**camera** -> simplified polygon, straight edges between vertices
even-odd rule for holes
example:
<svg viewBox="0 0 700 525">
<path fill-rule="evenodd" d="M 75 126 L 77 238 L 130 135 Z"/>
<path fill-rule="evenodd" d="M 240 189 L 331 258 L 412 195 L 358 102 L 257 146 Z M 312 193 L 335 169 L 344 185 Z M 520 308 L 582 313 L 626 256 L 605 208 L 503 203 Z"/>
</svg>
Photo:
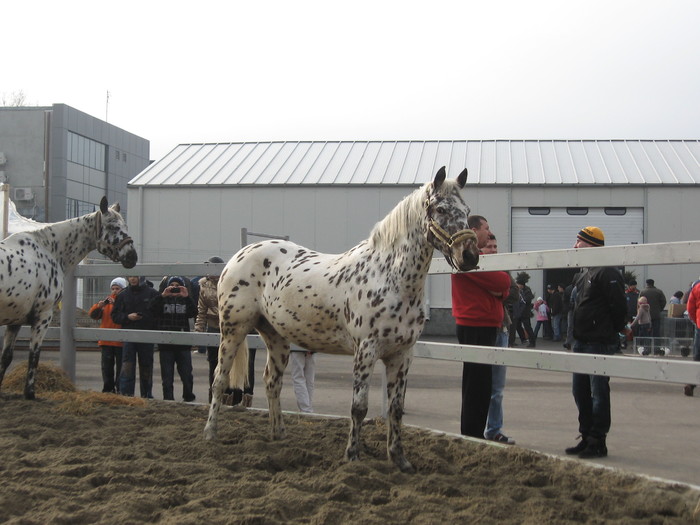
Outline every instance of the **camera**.
<svg viewBox="0 0 700 525">
<path fill-rule="evenodd" d="M 176 287 L 176 286 L 171 288 L 171 293 L 180 293 L 180 287 Z"/>
</svg>

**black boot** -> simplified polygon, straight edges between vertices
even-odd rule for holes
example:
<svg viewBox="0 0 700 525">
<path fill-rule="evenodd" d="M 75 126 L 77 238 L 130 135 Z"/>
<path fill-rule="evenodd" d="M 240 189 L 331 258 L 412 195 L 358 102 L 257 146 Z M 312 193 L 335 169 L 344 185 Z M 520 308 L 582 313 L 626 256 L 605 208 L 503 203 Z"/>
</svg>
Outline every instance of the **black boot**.
<svg viewBox="0 0 700 525">
<path fill-rule="evenodd" d="M 586 449 L 588 445 L 586 436 L 581 435 L 579 436 L 580 442 L 576 446 L 570 447 L 565 449 L 565 453 L 569 455 L 578 455 Z"/>
<path fill-rule="evenodd" d="M 608 453 L 606 445 L 605 438 L 594 438 L 589 436 L 587 439 L 587 447 L 579 454 L 579 458 L 585 459 L 592 458 L 597 458 L 606 457 Z"/>
</svg>

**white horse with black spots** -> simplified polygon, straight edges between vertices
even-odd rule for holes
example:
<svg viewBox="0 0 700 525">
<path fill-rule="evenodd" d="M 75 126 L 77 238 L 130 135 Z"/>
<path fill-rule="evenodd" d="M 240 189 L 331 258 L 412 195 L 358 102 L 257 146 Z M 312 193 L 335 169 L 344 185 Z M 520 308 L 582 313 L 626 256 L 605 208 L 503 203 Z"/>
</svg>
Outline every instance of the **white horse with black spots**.
<svg viewBox="0 0 700 525">
<path fill-rule="evenodd" d="M 218 287 L 221 342 L 210 410 L 204 432 L 206 440 L 216 438 L 217 418 L 232 365 L 233 382 L 240 387 L 245 381 L 248 354 L 245 336 L 255 327 L 267 346 L 268 356 L 264 373 L 272 439 L 282 439 L 285 434 L 279 400 L 284 372 L 289 356 L 291 342 L 311 351 L 354 355 L 354 375 L 350 433 L 345 455 L 351 461 L 359 458 L 361 424 L 368 410 L 369 379 L 378 358 L 386 366 L 389 421 L 387 436 L 387 455 L 402 471 L 411 472 L 414 468 L 404 455 L 400 434 L 407 375 L 412 355 L 412 348 L 422 332 L 424 323 L 424 286 L 434 249 L 440 250 L 455 269 L 465 271 L 477 267 L 479 255 L 474 232 L 466 227 L 469 210 L 460 193 L 466 182 L 467 170 L 463 171 L 455 181 L 447 181 L 444 166 L 433 180 L 406 197 L 372 230 L 370 237 L 343 254 L 322 254 L 286 241 L 272 240 L 246 246 L 234 255 L 223 270 Z"/>
<path fill-rule="evenodd" d="M 76 266 L 87 254 L 95 249 L 115 262 L 120 262 L 126 268 L 133 268 L 137 261 L 137 254 L 123 218 L 118 203 L 108 208 L 107 198 L 103 197 L 100 204 L 100 210 L 77 218 L 50 224 L 31 232 L 18 232 L 0 242 L 0 325 L 6 326 L 0 363 L 0 385 L 12 360 L 14 345 L 21 325 L 26 324 L 31 326 L 28 366 L 24 395 L 26 399 L 35 399 L 34 381 L 40 355 L 40 347 L 52 318 L 54 305 L 61 299 L 65 273 Z"/>
</svg>

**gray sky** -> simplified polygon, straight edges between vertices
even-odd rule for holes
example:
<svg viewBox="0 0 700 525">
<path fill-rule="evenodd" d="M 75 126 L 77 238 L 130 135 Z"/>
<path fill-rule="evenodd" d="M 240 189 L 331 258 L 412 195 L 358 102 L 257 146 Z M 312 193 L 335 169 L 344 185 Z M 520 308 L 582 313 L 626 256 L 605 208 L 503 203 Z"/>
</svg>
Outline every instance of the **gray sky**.
<svg viewBox="0 0 700 525">
<path fill-rule="evenodd" d="M 700 138 L 700 1 L 666 1 L 441 1 L 215 1 L 145 0 L 47 2 L 26 0 L 3 6 L 3 65 L 0 76 L 0 94 L 7 96 L 21 89 L 28 105 L 64 103 L 102 119 L 107 115 L 106 94 L 109 89 L 108 121 L 151 141 L 151 158 L 159 159 L 179 143 L 282 140 L 513 139 Z"/>
</svg>

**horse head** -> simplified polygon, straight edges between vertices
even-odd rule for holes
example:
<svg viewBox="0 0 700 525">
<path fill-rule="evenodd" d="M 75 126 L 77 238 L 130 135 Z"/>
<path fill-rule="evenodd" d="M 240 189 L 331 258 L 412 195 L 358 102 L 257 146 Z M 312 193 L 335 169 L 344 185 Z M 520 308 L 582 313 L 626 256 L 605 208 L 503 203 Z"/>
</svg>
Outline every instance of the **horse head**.
<svg viewBox="0 0 700 525">
<path fill-rule="evenodd" d="M 437 173 L 432 184 L 428 186 L 428 193 L 424 204 L 426 211 L 426 229 L 428 242 L 435 248 L 441 251 L 452 267 L 460 272 L 474 269 L 478 266 L 479 254 L 476 235 L 473 230 L 468 227 L 467 222 L 470 210 L 462 198 L 460 192 L 465 185 L 467 177 L 467 169 L 463 170 L 455 181 L 446 181 L 446 172 L 444 166 Z"/>
<path fill-rule="evenodd" d="M 118 203 L 108 207 L 107 197 L 103 197 L 100 203 L 100 210 L 98 214 L 98 231 L 97 250 L 115 262 L 119 262 L 126 268 L 132 268 L 136 265 L 138 258 L 137 254 L 132 238 L 128 235 L 127 226 L 125 221 L 119 212 L 120 208 Z"/>
</svg>

